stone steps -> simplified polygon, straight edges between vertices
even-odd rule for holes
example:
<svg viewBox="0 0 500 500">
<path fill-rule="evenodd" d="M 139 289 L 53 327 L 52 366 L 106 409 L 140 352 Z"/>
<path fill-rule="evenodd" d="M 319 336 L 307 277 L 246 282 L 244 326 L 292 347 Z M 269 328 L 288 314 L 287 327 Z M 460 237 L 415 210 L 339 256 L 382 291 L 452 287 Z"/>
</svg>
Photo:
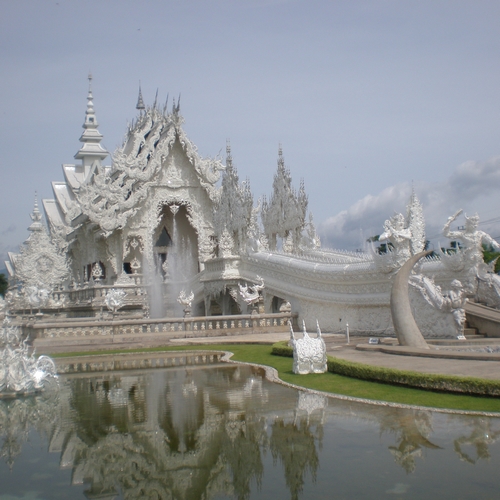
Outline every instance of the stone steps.
<svg viewBox="0 0 500 500">
<path fill-rule="evenodd" d="M 466 314 L 467 325 L 489 338 L 494 337 L 500 337 L 500 310 L 489 307 L 479 303 L 471 302 L 467 302 L 464 307 Z"/>
</svg>

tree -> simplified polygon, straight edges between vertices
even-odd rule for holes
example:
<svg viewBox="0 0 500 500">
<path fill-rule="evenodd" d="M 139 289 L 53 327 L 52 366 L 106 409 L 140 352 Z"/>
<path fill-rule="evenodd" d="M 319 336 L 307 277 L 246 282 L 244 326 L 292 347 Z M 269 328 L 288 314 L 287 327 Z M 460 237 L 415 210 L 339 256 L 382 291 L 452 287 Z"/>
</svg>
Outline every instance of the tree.
<svg viewBox="0 0 500 500">
<path fill-rule="evenodd" d="M 484 244 L 482 245 L 483 249 L 483 258 L 485 263 L 491 263 L 491 262 L 496 260 L 494 269 L 495 273 L 499 273 L 500 271 L 500 252 L 494 250 L 494 248 L 490 245 L 486 245 Z"/>
<path fill-rule="evenodd" d="M 6 276 L 2 273 L 0 273 L 0 294 L 3 298 L 8 288 L 8 281 Z"/>
</svg>

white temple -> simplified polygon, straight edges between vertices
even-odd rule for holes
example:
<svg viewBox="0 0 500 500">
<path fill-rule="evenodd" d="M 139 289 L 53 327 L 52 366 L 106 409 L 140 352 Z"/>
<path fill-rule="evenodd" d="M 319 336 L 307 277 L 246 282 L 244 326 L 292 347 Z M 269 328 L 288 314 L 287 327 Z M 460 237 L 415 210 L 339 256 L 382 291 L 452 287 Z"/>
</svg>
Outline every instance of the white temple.
<svg viewBox="0 0 500 500">
<path fill-rule="evenodd" d="M 113 301 L 113 315 L 132 318 L 182 317 L 182 307 L 178 302 L 179 295 L 190 297 L 188 310 L 193 317 L 254 313 L 267 314 L 292 311 L 312 329 L 318 320 L 324 332 L 343 331 L 348 323 L 352 333 L 393 334 L 389 300 L 393 275 L 409 257 L 423 250 L 425 243 L 425 225 L 420 204 L 414 192 L 404 215 L 399 214 L 388 220 L 380 239 L 388 242 L 389 253 L 322 250 L 311 213 L 307 214 L 308 200 L 303 183 L 295 190 L 280 147 L 271 196 L 255 205 L 249 182 L 240 183 L 228 144 L 225 165 L 217 159 L 202 158 L 183 130 L 179 103 L 174 103 L 170 111 L 156 103 L 145 107 L 140 91 L 137 106 L 138 114 L 128 131 L 123 145 L 111 156 L 102 146 L 90 84 L 81 145 L 75 156 L 77 164 L 63 164 L 63 180 L 52 182 L 54 198 L 42 200 L 48 231 L 35 200 L 30 236 L 18 254 L 11 254 L 7 267 L 12 281 L 8 299 L 10 314 L 20 320 L 37 311 L 47 320 L 102 318 L 106 295 L 122 289 Z M 414 281 L 412 299 L 420 329 L 429 336 L 456 336 L 456 314 L 438 298 L 446 296 L 453 280 L 459 280 L 471 295 L 478 292 L 478 273 L 491 281 L 490 269 L 479 269 L 465 251 L 426 259 Z M 261 301 L 248 302 L 238 287 L 262 285 L 258 290 Z M 489 300 L 499 306 L 498 289 Z"/>
</svg>

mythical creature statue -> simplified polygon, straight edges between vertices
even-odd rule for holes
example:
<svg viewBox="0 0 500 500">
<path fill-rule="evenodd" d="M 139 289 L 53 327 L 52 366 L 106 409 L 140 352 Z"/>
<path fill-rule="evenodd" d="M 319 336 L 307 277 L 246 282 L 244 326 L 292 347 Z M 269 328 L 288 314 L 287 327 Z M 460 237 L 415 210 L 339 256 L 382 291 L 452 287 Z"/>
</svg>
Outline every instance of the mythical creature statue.
<svg viewBox="0 0 500 500">
<path fill-rule="evenodd" d="M 240 294 L 244 302 L 248 305 L 254 304 L 260 300 L 260 293 L 264 288 L 264 280 L 259 276 L 256 277 L 262 283 L 256 284 L 251 287 L 247 285 L 243 285 L 239 284 Z"/>
<path fill-rule="evenodd" d="M 290 336 L 290 343 L 293 348 L 293 372 L 297 374 L 319 373 L 323 373 L 327 371 L 327 367 L 326 346 L 324 341 L 321 336 L 321 330 L 317 321 L 317 337 L 312 339 L 306 331 L 305 322 L 303 322 L 303 339 L 295 339 L 293 328 L 289 320 Z"/>
<path fill-rule="evenodd" d="M 477 214 L 469 217 L 465 216 L 465 226 L 464 230 L 451 231 L 450 226 L 463 211 L 461 208 L 453 216 L 449 217 L 443 228 L 443 235 L 448 238 L 460 241 L 463 245 L 462 256 L 465 270 L 475 277 L 479 268 L 483 263 L 483 255 L 482 244 L 491 245 L 495 250 L 500 250 L 500 245 L 491 236 L 477 228 L 479 221 L 479 217 Z"/>
<path fill-rule="evenodd" d="M 55 365 L 51 358 L 45 356 L 35 357 L 34 353 L 28 354 L 28 347 L 27 343 L 22 341 L 18 329 L 10 324 L 8 320 L 4 320 L 0 334 L 0 394 L 5 394 L 12 395 L 33 393 L 44 389 L 50 378 L 57 378 Z"/>
<path fill-rule="evenodd" d="M 114 314 L 116 314 L 117 310 L 123 307 L 126 293 L 123 289 L 117 289 L 113 288 L 107 292 L 105 299 L 106 307 Z"/>
<path fill-rule="evenodd" d="M 35 309 L 43 307 L 47 304 L 50 298 L 50 291 L 46 289 L 35 286 L 29 286 L 24 289 L 26 300 L 30 308 Z"/>
<path fill-rule="evenodd" d="M 402 214 L 398 213 L 384 222 L 384 232 L 380 235 L 378 240 L 381 242 L 388 241 L 393 245 L 394 261 L 400 266 L 409 259 L 411 255 L 410 246 L 411 237 L 412 237 L 410 229 L 405 227 L 405 220 Z"/>
<path fill-rule="evenodd" d="M 185 290 L 182 290 L 179 295 L 177 299 L 178 303 L 185 307 L 190 309 L 193 301 L 194 299 L 194 295 L 193 290 L 187 297 Z"/>
<path fill-rule="evenodd" d="M 378 242 L 388 242 L 388 250 L 385 254 L 377 255 L 375 261 L 377 268 L 384 272 L 392 272 L 400 268 L 410 257 L 423 251 L 425 246 L 425 224 L 422 206 L 413 190 L 412 194 L 406 208 L 406 217 L 399 213 L 384 222 L 384 231 L 378 238 Z"/>
<path fill-rule="evenodd" d="M 435 284 L 433 279 L 422 275 L 413 275 L 410 279 L 410 283 L 421 292 L 426 301 L 433 307 L 445 313 L 448 312 L 452 314 L 455 324 L 457 338 L 464 338 L 464 328 L 466 316 L 464 307 L 467 300 L 466 292 L 462 284 L 459 280 L 455 279 L 450 283 L 450 288 L 447 292 L 443 293 L 440 286 Z"/>
</svg>

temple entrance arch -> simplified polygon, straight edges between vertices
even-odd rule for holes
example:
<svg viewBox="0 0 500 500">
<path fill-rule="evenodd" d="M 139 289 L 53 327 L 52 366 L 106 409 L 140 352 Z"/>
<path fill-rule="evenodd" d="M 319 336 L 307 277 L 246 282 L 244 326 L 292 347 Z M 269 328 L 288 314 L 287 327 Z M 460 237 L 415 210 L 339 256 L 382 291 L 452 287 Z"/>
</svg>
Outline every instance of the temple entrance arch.
<svg viewBox="0 0 500 500">
<path fill-rule="evenodd" d="M 165 279 L 177 282 L 186 282 L 199 272 L 198 236 L 195 228 L 191 225 L 187 206 L 182 204 L 170 203 L 162 205 L 159 217 L 159 222 L 153 234 L 153 256 L 157 266 L 161 268 L 161 273 Z"/>
</svg>

